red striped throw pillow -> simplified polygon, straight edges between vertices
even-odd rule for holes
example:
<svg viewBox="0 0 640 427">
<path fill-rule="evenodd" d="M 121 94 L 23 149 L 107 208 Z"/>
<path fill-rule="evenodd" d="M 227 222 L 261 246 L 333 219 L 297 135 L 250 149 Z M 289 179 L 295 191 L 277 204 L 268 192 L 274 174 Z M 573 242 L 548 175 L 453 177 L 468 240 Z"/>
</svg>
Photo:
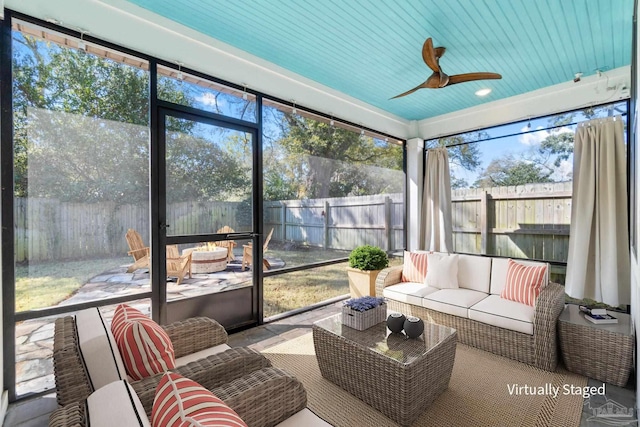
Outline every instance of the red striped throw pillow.
<svg viewBox="0 0 640 427">
<path fill-rule="evenodd" d="M 424 283 L 427 272 L 427 252 L 410 252 L 404 251 L 404 260 L 401 281 L 404 282 L 415 282 Z"/>
<path fill-rule="evenodd" d="M 521 264 L 509 259 L 505 286 L 501 294 L 501 298 L 510 300 L 533 306 L 544 285 L 547 272 L 547 266 L 528 266 Z"/>
<path fill-rule="evenodd" d="M 155 322 L 136 309 L 125 304 L 121 304 L 116 308 L 111 325 L 111 329 L 125 366 L 127 373 L 132 379 L 137 380 L 175 368 L 175 353 L 171 340 L 165 331 Z"/>
<path fill-rule="evenodd" d="M 197 383 L 176 373 L 168 373 L 163 376 L 156 389 L 151 418 L 153 427 L 177 427 L 206 426 L 225 427 L 229 426 L 236 427 L 248 427 L 233 409 L 229 408 L 223 401 Z"/>
</svg>

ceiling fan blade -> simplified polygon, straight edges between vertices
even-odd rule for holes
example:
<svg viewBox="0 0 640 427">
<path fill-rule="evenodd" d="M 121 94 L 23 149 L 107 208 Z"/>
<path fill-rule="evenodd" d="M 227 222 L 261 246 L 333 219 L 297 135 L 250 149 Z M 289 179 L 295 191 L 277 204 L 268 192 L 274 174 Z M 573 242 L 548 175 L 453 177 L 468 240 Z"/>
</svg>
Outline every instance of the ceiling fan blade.
<svg viewBox="0 0 640 427">
<path fill-rule="evenodd" d="M 423 45 L 422 54 L 423 60 L 429 68 L 430 68 L 435 72 L 439 72 L 440 70 L 438 59 L 439 58 L 436 53 L 436 51 L 433 46 L 432 38 L 427 38 Z"/>
<path fill-rule="evenodd" d="M 489 79 L 501 79 L 502 77 L 500 74 L 487 72 L 475 72 L 473 73 L 468 73 L 449 76 L 449 81 L 447 85 L 448 86 L 459 83 L 464 83 L 464 82 L 480 80 Z"/>
<path fill-rule="evenodd" d="M 422 88 L 426 87 L 427 81 L 426 81 L 421 84 L 417 86 L 410 90 L 395 96 L 389 99 L 393 99 L 405 96 L 410 94 Z"/>
</svg>

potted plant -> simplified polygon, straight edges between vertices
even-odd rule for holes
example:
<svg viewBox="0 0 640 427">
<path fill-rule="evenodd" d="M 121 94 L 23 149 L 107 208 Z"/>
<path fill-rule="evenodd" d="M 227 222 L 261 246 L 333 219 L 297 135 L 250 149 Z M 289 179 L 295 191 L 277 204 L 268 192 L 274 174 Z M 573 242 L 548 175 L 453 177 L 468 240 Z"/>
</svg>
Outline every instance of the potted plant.
<svg viewBox="0 0 640 427">
<path fill-rule="evenodd" d="M 349 260 L 349 266 L 347 269 L 349 279 L 350 295 L 354 298 L 365 296 L 375 296 L 375 283 L 378 273 L 389 265 L 389 260 L 385 251 L 378 247 L 369 245 L 364 245 L 356 248 L 350 253 Z"/>
<path fill-rule="evenodd" d="M 359 330 L 365 330 L 377 324 L 385 321 L 386 317 L 387 307 L 384 298 L 369 296 L 353 298 L 344 302 L 342 309 L 342 323 L 347 326 Z"/>
</svg>

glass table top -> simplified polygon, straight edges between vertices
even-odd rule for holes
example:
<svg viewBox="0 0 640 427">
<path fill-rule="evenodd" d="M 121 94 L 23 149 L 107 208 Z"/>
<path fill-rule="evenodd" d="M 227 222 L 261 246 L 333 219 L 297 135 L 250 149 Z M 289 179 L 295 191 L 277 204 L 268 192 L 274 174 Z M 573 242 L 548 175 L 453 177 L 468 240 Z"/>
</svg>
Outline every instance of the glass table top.
<svg viewBox="0 0 640 427">
<path fill-rule="evenodd" d="M 337 314 L 314 323 L 314 328 L 321 328 L 333 334 L 344 338 L 356 344 L 401 363 L 410 363 L 415 360 L 423 357 L 455 333 L 455 329 L 435 324 L 425 322 L 424 333 L 416 339 L 411 339 L 402 333 L 392 333 L 386 326 L 385 321 L 363 331 L 359 331 L 342 324 L 342 314 Z"/>
</svg>

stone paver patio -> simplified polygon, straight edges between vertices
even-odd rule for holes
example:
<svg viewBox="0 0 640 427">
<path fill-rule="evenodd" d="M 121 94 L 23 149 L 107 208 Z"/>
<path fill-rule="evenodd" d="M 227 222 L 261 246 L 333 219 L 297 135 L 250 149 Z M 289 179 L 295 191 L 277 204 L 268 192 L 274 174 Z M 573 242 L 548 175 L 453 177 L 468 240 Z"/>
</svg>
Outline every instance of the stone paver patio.
<svg viewBox="0 0 640 427">
<path fill-rule="evenodd" d="M 52 357 L 55 316 L 21 322 L 16 325 L 16 391 L 18 395 L 55 388 Z M 100 300 L 150 291 L 150 277 L 148 269 L 141 269 L 131 273 L 126 272 L 128 265 L 122 265 L 95 276 L 59 305 L 67 305 Z M 221 292 L 252 285 L 252 274 L 251 270 L 241 271 L 241 264 L 239 260 L 231 261 L 224 271 L 207 274 L 193 274 L 190 280 L 187 276 L 179 286 L 173 281 L 167 281 L 167 297 L 169 301 L 183 298 L 187 298 L 209 293 Z M 100 309 L 107 320 L 112 318 L 116 306 L 105 306 Z M 149 303 L 133 301 L 129 304 L 149 314 Z M 270 260 L 274 268 L 281 267 L 285 263 L 281 260 Z"/>
</svg>

